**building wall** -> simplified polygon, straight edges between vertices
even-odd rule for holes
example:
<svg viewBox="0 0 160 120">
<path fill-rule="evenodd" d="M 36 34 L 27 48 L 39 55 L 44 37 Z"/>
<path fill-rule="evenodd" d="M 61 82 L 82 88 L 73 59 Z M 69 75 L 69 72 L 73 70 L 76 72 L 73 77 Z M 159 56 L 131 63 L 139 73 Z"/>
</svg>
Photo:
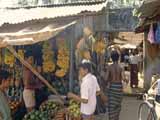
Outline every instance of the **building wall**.
<svg viewBox="0 0 160 120">
<path fill-rule="evenodd" d="M 158 74 L 160 74 L 160 54 L 159 50 L 160 50 L 156 45 L 156 49 L 152 52 L 147 52 L 150 51 L 151 51 L 151 45 L 147 43 L 147 35 L 149 34 L 145 33 L 144 48 L 144 86 L 146 89 L 150 88 L 150 87 L 152 80 L 153 75 Z M 151 57 L 152 55 L 152 59 Z"/>
</svg>

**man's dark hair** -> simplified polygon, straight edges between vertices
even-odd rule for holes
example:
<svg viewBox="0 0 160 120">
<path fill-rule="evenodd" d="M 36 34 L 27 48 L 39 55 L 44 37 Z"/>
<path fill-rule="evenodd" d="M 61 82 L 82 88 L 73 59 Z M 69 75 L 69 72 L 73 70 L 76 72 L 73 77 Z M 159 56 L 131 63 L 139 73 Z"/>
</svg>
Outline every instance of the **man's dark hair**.
<svg viewBox="0 0 160 120">
<path fill-rule="evenodd" d="M 87 69 L 90 74 L 92 66 L 91 63 L 83 63 L 79 65 L 79 68 L 82 68 L 86 70 Z"/>
<path fill-rule="evenodd" d="M 119 59 L 119 55 L 117 51 L 112 51 L 111 54 L 111 58 L 113 62 L 117 62 Z"/>
<path fill-rule="evenodd" d="M 11 75 L 8 71 L 4 70 L 0 70 L 0 85 L 2 82 L 2 80 L 7 80 Z"/>
</svg>

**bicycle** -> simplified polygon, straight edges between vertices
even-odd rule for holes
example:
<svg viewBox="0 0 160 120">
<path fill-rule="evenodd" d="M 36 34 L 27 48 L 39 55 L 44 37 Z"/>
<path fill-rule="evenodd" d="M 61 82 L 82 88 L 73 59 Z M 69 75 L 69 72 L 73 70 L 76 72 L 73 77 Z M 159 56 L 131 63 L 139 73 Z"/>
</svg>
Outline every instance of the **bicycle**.
<svg viewBox="0 0 160 120">
<path fill-rule="evenodd" d="M 143 99 L 144 101 L 140 104 L 138 114 L 138 120 L 160 120 L 160 103 L 156 102 L 155 99 L 153 90 L 154 92 L 156 88 L 157 87 L 155 87 L 157 83 L 156 81 L 151 87 L 148 92 L 148 93 L 143 95 Z"/>
</svg>

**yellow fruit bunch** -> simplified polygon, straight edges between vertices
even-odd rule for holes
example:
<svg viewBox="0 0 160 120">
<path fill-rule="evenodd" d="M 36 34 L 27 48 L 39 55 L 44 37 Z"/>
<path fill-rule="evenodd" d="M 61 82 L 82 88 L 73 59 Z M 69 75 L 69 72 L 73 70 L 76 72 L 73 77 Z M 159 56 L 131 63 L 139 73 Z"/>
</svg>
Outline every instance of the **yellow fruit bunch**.
<svg viewBox="0 0 160 120">
<path fill-rule="evenodd" d="M 61 68 L 67 70 L 68 70 L 69 66 L 69 51 L 68 50 L 64 48 L 60 48 L 58 51 L 58 56 L 57 65 Z"/>
<path fill-rule="evenodd" d="M 43 62 L 43 71 L 46 73 L 53 72 L 55 70 L 55 66 L 54 62 L 50 61 L 46 61 L 48 62 Z"/>
<path fill-rule="evenodd" d="M 24 50 L 20 49 L 18 51 L 18 56 L 24 59 Z"/>
<path fill-rule="evenodd" d="M 62 69 L 58 70 L 57 70 L 55 74 L 57 77 L 61 77 L 60 78 L 65 76 L 67 72 L 66 70 Z"/>
<path fill-rule="evenodd" d="M 43 44 L 43 48 L 42 53 L 43 51 L 43 57 L 42 55 L 43 59 L 43 70 L 45 73 L 49 73 L 54 71 L 55 69 L 55 65 L 53 60 L 54 56 L 54 52 L 53 52 L 51 44 L 50 45 L 48 41 Z"/>
<path fill-rule="evenodd" d="M 99 41 L 95 43 L 95 49 L 96 53 L 101 54 L 103 54 L 105 52 L 106 46 L 104 42 L 103 41 Z"/>
<path fill-rule="evenodd" d="M 12 56 L 12 54 L 8 52 L 9 53 L 5 54 L 5 56 L 4 60 L 5 64 L 11 66 L 9 67 L 13 67 L 13 66 L 15 62 L 15 58 L 13 54 Z"/>
<path fill-rule="evenodd" d="M 43 61 L 52 61 L 53 60 L 54 52 L 50 50 L 49 50 L 45 52 L 43 52 L 43 56 L 41 57 L 43 57 Z"/>
<path fill-rule="evenodd" d="M 63 48 L 65 47 L 61 48 L 63 47 L 59 48 L 58 53 L 58 55 L 57 66 L 60 67 L 60 70 L 57 70 L 55 74 L 57 77 L 64 77 L 66 75 L 69 68 L 69 50 L 68 52 L 67 48 Z"/>
</svg>

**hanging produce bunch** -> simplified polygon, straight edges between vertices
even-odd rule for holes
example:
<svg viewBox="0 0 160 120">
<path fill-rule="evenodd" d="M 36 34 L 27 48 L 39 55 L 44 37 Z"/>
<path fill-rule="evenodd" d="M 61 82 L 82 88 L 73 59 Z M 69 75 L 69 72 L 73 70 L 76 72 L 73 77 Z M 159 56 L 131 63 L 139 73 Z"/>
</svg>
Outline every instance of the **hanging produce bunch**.
<svg viewBox="0 0 160 120">
<path fill-rule="evenodd" d="M 46 41 L 43 45 L 43 51 L 42 49 L 43 53 L 43 71 L 46 73 L 50 73 L 54 71 L 55 70 L 54 57 L 54 52 L 53 52 L 51 44 L 47 41 L 47 43 Z"/>
<path fill-rule="evenodd" d="M 62 106 L 60 104 L 53 101 L 46 101 L 43 103 L 42 104 L 40 107 L 40 111 L 43 112 L 47 112 L 48 116 L 48 118 L 53 119 L 57 113 L 58 111 L 62 109 Z"/>
<path fill-rule="evenodd" d="M 18 56 L 24 59 L 24 52 L 26 52 L 22 49 L 19 49 L 18 52 Z"/>
<path fill-rule="evenodd" d="M 96 42 L 94 48 L 95 52 L 98 54 L 104 54 L 106 47 L 106 43 L 105 45 L 104 41 L 100 40 Z"/>
<path fill-rule="evenodd" d="M 55 74 L 57 77 L 64 77 L 66 74 L 69 68 L 69 51 L 66 47 L 62 46 L 64 47 L 60 47 L 58 51 L 58 54 L 57 65 L 60 69 L 57 70 Z"/>
<path fill-rule="evenodd" d="M 2 53 L 2 49 L 0 49 L 0 64 L 4 63 L 3 62 Z"/>
<path fill-rule="evenodd" d="M 6 49 L 5 50 L 4 63 L 9 66 L 12 67 L 13 67 L 15 62 L 15 58 L 13 54 L 11 53 Z"/>
</svg>

